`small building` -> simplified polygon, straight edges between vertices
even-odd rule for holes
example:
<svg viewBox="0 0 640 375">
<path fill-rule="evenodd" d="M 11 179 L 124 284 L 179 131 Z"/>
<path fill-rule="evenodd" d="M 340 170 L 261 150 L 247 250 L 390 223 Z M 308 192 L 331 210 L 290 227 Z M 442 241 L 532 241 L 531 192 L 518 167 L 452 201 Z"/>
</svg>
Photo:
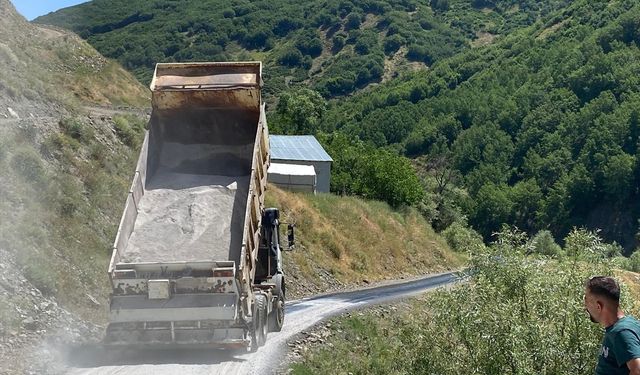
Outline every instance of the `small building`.
<svg viewBox="0 0 640 375">
<path fill-rule="evenodd" d="M 283 189 L 294 191 L 312 193 L 316 193 L 316 174 L 313 166 L 309 165 L 287 164 L 271 163 L 268 169 L 268 181 L 273 184 Z"/>
<path fill-rule="evenodd" d="M 283 135 L 270 135 L 271 162 L 279 164 L 288 164 L 309 165 L 314 167 L 316 178 L 316 192 L 327 193 L 330 191 L 330 178 L 332 158 L 329 155 L 323 148 L 314 136 L 308 135 L 297 136 Z"/>
</svg>

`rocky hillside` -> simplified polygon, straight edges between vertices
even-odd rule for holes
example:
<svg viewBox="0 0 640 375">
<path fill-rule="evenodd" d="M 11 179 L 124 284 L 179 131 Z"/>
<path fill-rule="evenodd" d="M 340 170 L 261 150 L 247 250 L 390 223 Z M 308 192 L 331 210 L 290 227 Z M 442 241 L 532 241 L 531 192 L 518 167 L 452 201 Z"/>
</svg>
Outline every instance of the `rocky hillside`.
<svg viewBox="0 0 640 375">
<path fill-rule="evenodd" d="M 105 272 L 110 244 L 117 225 L 121 203 L 128 187 L 134 156 L 131 151 L 143 129 L 149 91 L 116 63 L 105 58 L 74 34 L 60 29 L 32 25 L 19 15 L 8 0 L 0 0 L 0 218 L 0 373 L 45 373 L 44 369 L 54 370 L 49 360 L 57 343 L 101 333 L 90 321 L 104 314 L 107 293 Z"/>
<path fill-rule="evenodd" d="M 22 118 L 38 116 L 48 116 L 55 112 L 75 109 L 83 105 L 144 106 L 148 100 L 147 90 L 141 85 L 132 80 L 131 75 L 121 68 L 118 64 L 103 57 L 88 44 L 74 34 L 58 28 L 38 26 L 29 23 L 17 13 L 10 2 L 2 0 L 0 5 L 0 75 L 3 79 L 0 83 L 0 117 Z M 13 108 L 10 112 L 7 107 Z"/>
</svg>

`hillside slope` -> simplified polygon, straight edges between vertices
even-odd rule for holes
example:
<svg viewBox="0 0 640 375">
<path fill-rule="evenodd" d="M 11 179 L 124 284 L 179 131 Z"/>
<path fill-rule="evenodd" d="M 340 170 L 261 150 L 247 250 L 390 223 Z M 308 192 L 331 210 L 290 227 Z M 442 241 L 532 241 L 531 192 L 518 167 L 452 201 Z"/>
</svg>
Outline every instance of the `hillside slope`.
<svg viewBox="0 0 640 375">
<path fill-rule="evenodd" d="M 270 185 L 265 205 L 281 208 L 281 222 L 296 224 L 296 250 L 285 253 L 285 267 L 288 279 L 288 299 L 386 280 L 457 269 L 463 266 L 466 257 L 451 250 L 443 238 L 437 235 L 421 215 L 415 209 L 393 210 L 388 204 L 377 201 L 369 201 L 354 197 L 342 197 L 328 194 L 310 195 L 286 192 Z"/>
<path fill-rule="evenodd" d="M 89 104 L 95 105 L 144 106 L 147 102 L 148 92 L 143 86 L 132 80 L 131 75 L 114 62 L 104 58 L 89 45 L 74 34 L 58 28 L 36 26 L 29 23 L 17 13 L 9 1 L 1 1 L 0 7 L 0 68 L 2 101 L 0 105 L 0 115 L 6 117 L 10 116 L 6 107 L 11 107 L 19 117 L 42 114 L 47 110 L 66 110 Z M 50 105 L 43 107 L 43 102 Z"/>
<path fill-rule="evenodd" d="M 266 64 L 266 92 L 275 94 L 298 82 L 311 86 L 328 96 L 349 94 L 370 84 L 389 79 L 402 72 L 421 69 L 470 46 L 488 43 L 497 35 L 503 35 L 532 22 L 567 2 L 558 0 L 534 1 L 520 1 L 520 6 L 513 6 L 512 1 L 424 0 L 391 1 L 387 0 L 363 1 L 326 0 L 318 1 L 268 0 L 252 1 L 242 0 L 224 1 L 218 0 L 192 1 L 95 0 L 87 3 L 65 9 L 37 18 L 35 22 L 53 24 L 75 31 L 105 55 L 117 59 L 143 82 L 150 80 L 153 64 L 163 61 L 232 60 L 263 60 Z"/>
<path fill-rule="evenodd" d="M 92 337 L 101 332 L 90 321 L 96 317 L 103 317 L 108 293 L 105 270 L 123 199 L 127 191 L 135 155 L 131 150 L 143 130 L 148 91 L 118 64 L 104 58 L 83 40 L 68 31 L 33 25 L 20 16 L 8 0 L 0 0 L 0 339 L 0 373 L 42 373 L 57 371 L 51 360 L 50 346 L 60 341 Z"/>
<path fill-rule="evenodd" d="M 77 31 L 106 55 L 116 58 L 145 82 L 155 61 L 230 59 L 259 59 L 265 62 L 266 93 L 279 94 L 300 86 L 311 86 L 327 98 L 355 93 L 355 97 L 331 101 L 322 121 L 308 121 L 312 126 L 273 126 L 282 132 L 346 133 L 350 141 L 412 157 L 428 155 L 425 174 L 457 176 L 454 192 L 443 198 L 440 184 L 427 182 L 427 201 L 438 201 L 436 217 L 438 230 L 463 217 L 488 240 L 506 222 L 531 233 L 549 228 L 559 240 L 575 225 L 602 229 L 605 240 L 618 242 L 628 254 L 637 246 L 640 168 L 637 156 L 638 86 L 638 5 L 635 1 L 599 2 L 575 1 L 479 1 L 461 0 L 388 2 L 384 1 L 357 2 L 326 0 L 321 2 L 263 1 L 150 1 L 95 1 L 43 16 L 36 22 L 57 24 Z M 352 154 L 370 154 L 359 147 L 335 155 L 334 190 L 362 194 L 362 180 Z M 270 95 L 270 104 L 283 95 Z M 423 67 L 412 73 L 415 63 Z"/>
<path fill-rule="evenodd" d="M 331 106 L 319 127 L 325 132 L 340 132 L 378 148 L 385 147 L 410 157 L 427 156 L 426 171 L 435 176 L 449 176 L 448 185 L 464 189 L 465 193 L 440 198 L 449 201 L 449 208 L 467 216 L 470 223 L 488 239 L 506 222 L 533 234 L 542 229 L 550 229 L 558 239 L 563 238 L 574 225 L 600 229 L 607 242 L 617 241 L 628 253 L 638 245 L 640 165 L 638 157 L 640 86 L 640 7 L 636 1 L 599 2 L 576 1 L 528 27 L 517 31 L 487 46 L 468 50 L 434 64 L 430 70 L 395 80 Z M 336 154 L 335 173 L 352 173 L 352 164 Z M 442 186 L 434 182 L 433 194 L 442 195 Z"/>
</svg>

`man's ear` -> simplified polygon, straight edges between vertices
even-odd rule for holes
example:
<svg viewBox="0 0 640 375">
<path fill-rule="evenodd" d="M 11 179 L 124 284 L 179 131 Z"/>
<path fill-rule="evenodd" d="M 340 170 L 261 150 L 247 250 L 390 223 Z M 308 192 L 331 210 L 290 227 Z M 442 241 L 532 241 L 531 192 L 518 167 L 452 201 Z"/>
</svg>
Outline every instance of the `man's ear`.
<svg viewBox="0 0 640 375">
<path fill-rule="evenodd" d="M 598 306 L 599 310 L 603 310 L 604 308 L 604 303 L 602 301 L 598 300 L 596 302 Z"/>
</svg>

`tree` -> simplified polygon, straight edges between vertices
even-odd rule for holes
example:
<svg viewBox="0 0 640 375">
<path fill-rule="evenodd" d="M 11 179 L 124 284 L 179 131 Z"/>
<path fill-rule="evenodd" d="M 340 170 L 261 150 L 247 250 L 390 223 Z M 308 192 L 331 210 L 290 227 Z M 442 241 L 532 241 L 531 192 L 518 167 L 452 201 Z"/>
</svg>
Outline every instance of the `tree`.
<svg viewBox="0 0 640 375">
<path fill-rule="evenodd" d="M 511 223 L 511 213 L 513 210 L 513 203 L 510 198 L 508 186 L 504 185 L 487 184 L 481 187 L 476 197 L 477 207 L 474 217 L 472 219 L 472 223 L 479 231 L 485 239 L 489 239 L 495 232 L 499 231 L 504 223 Z"/>
<path fill-rule="evenodd" d="M 541 230 L 531 239 L 532 249 L 535 253 L 543 255 L 556 257 L 562 255 L 562 250 L 560 246 L 556 243 L 554 238 L 551 232 L 547 230 Z"/>
<path fill-rule="evenodd" d="M 450 4 L 449 5 L 449 0 L 432 0 L 430 6 L 431 4 L 432 9 L 443 12 L 449 10 Z"/>
<path fill-rule="evenodd" d="M 303 56 L 301 52 L 297 49 L 290 48 L 286 50 L 279 56 L 278 61 L 280 64 L 291 67 L 300 66 L 303 60 Z"/>
<path fill-rule="evenodd" d="M 362 172 L 361 185 L 359 190 L 367 197 L 374 199 L 384 200 L 394 207 L 398 207 L 402 205 L 412 205 L 418 202 L 425 193 L 418 178 L 410 162 L 405 158 L 384 150 L 376 151 L 370 149 L 368 155 L 360 160 L 360 167 Z"/>
<path fill-rule="evenodd" d="M 362 19 L 363 18 L 361 14 L 355 13 L 350 13 L 347 17 L 345 27 L 346 25 L 346 29 L 350 30 L 357 29 L 360 27 Z"/>
<path fill-rule="evenodd" d="M 339 35 L 335 35 L 332 39 L 333 46 L 332 47 L 332 51 L 335 53 L 339 52 L 344 47 L 346 39 L 347 38 L 343 35 L 337 34 Z"/>
<path fill-rule="evenodd" d="M 398 35 L 393 35 L 386 38 L 385 37 L 384 46 L 384 52 L 388 55 L 390 55 L 398 51 L 398 50 L 406 41 L 402 36 Z"/>
<path fill-rule="evenodd" d="M 295 44 L 296 48 L 298 48 L 302 54 L 311 56 L 316 57 L 320 55 L 323 49 L 322 42 L 319 37 L 317 31 L 313 30 L 304 30 L 297 38 Z"/>
<path fill-rule="evenodd" d="M 326 102 L 318 92 L 304 88 L 299 90 L 282 94 L 279 102 L 276 108 L 277 118 L 277 124 L 284 133 L 291 134 L 315 134 L 318 130 L 319 125 L 327 106 Z"/>
<path fill-rule="evenodd" d="M 604 166 L 603 171 L 604 179 L 603 183 L 604 185 L 605 193 L 611 200 L 619 202 L 625 202 L 631 192 L 633 186 L 634 176 L 634 171 L 636 163 L 636 157 L 623 152 L 617 155 L 611 156 Z"/>
</svg>

